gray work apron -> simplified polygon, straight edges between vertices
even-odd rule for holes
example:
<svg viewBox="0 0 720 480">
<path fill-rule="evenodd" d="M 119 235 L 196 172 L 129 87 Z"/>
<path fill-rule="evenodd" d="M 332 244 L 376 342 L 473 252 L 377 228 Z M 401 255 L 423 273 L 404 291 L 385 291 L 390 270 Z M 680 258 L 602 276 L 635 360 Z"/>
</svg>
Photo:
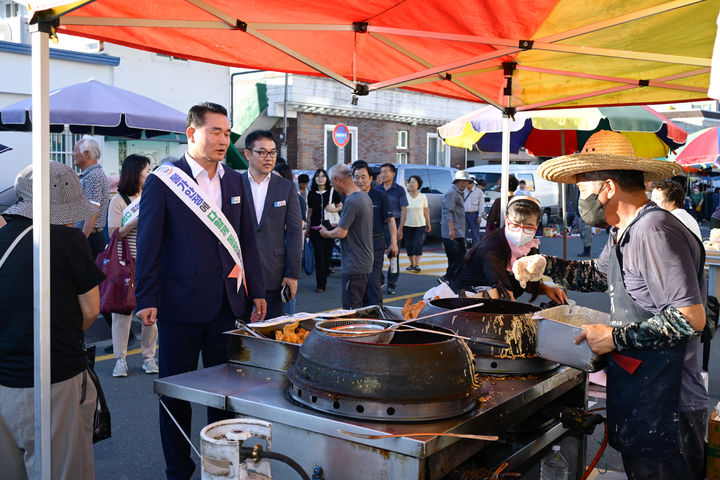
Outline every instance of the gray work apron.
<svg viewBox="0 0 720 480">
<path fill-rule="evenodd" d="M 680 389 L 686 343 L 682 343 L 673 347 L 658 349 L 636 349 L 608 355 L 607 380 L 607 412 L 609 444 L 623 454 L 642 459 L 662 459 L 670 457 L 677 451 Z M 611 304 L 611 326 L 616 327 L 646 320 L 654 316 L 634 301 L 625 290 L 622 272 L 622 257 L 619 240 L 609 256 L 608 280 Z M 655 208 L 642 211 L 625 231 L 624 236 L 637 220 Z"/>
</svg>

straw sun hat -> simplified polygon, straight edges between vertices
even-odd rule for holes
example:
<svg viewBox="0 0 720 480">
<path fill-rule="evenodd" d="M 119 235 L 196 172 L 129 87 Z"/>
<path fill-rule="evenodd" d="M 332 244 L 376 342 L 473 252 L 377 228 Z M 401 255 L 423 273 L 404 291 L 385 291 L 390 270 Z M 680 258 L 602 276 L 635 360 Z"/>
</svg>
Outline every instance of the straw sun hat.
<svg viewBox="0 0 720 480">
<path fill-rule="evenodd" d="M 635 156 L 633 148 L 629 139 L 620 133 L 602 130 L 590 136 L 580 153 L 558 157 L 542 163 L 538 169 L 538 174 L 549 181 L 572 184 L 576 183 L 578 174 L 596 171 L 609 170 L 630 170 L 641 171 L 645 173 L 645 181 L 655 181 L 665 179 L 681 173 L 683 169 L 675 162 L 639 157 Z"/>
</svg>

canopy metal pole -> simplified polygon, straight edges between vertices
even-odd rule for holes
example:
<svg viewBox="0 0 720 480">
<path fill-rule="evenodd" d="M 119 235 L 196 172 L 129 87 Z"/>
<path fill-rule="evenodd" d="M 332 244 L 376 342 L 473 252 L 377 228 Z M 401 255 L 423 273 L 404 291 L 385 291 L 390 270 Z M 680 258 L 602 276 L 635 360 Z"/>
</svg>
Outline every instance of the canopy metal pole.
<svg viewBox="0 0 720 480">
<path fill-rule="evenodd" d="M 567 259 L 567 203 L 566 199 L 567 195 L 567 186 L 564 182 L 560 184 L 561 190 L 562 220 L 563 220 L 563 259 Z M 561 156 L 565 154 L 565 131 L 561 129 Z"/>
<path fill-rule="evenodd" d="M 284 91 L 283 114 L 283 128 L 281 148 L 281 156 L 288 162 L 287 151 L 287 112 L 288 90 L 288 73 L 285 73 L 284 84 Z"/>
<path fill-rule="evenodd" d="M 503 115 L 501 162 L 501 189 L 500 198 L 501 204 L 500 225 L 503 226 L 507 207 L 509 192 L 509 166 L 510 144 L 510 123 L 511 119 L 509 114 L 506 111 Z"/>
<path fill-rule="evenodd" d="M 33 272 L 34 306 L 34 415 L 35 479 L 51 479 L 51 395 L 50 372 L 50 227 L 49 142 L 49 39 L 50 23 L 41 21 L 32 26 L 32 100 L 33 116 L 32 120 L 33 216 L 33 243 L 34 267 Z"/>
</svg>

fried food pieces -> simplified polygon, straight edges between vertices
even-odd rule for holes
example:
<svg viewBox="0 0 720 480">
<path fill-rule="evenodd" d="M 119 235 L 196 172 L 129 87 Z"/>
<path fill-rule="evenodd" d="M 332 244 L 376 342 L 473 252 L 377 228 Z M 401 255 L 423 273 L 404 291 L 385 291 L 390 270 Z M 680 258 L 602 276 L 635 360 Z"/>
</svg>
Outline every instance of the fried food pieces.
<svg viewBox="0 0 720 480">
<path fill-rule="evenodd" d="M 290 343 L 302 344 L 305 338 L 309 333 L 309 331 L 303 328 L 299 328 L 299 320 L 288 324 L 283 327 L 282 331 L 275 331 L 275 340 Z"/>
<path fill-rule="evenodd" d="M 408 298 L 402 310 L 402 315 L 405 320 L 418 318 L 420 311 L 424 308 L 426 304 L 423 300 L 419 300 L 417 304 L 412 304 L 412 298 Z"/>
</svg>

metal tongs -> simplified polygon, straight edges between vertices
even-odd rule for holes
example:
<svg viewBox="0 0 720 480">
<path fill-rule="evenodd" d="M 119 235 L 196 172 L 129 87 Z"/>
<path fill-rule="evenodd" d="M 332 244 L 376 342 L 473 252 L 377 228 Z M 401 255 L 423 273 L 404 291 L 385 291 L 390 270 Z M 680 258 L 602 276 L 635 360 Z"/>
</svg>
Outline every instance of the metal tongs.
<svg viewBox="0 0 720 480">
<path fill-rule="evenodd" d="M 354 335 L 359 337 L 370 334 L 373 335 L 388 333 L 392 334 L 397 331 L 408 331 L 412 330 L 426 332 L 456 338 L 468 341 L 487 345 L 499 348 L 509 348 L 508 344 L 500 341 L 478 336 L 476 337 L 467 337 L 454 333 L 450 333 L 409 325 L 411 323 L 442 315 L 445 315 L 477 307 L 484 304 L 480 302 L 449 310 L 447 310 L 424 316 L 399 322 L 387 328 L 369 331 L 364 333 L 358 333 Z M 405 330 L 397 330 L 402 326 L 406 326 Z M 378 342 L 381 343 L 388 343 L 392 337 L 391 335 L 386 342 Z M 353 334 L 348 333 L 347 336 L 352 338 Z M 353 319 L 354 322 L 359 319 Z"/>
</svg>

